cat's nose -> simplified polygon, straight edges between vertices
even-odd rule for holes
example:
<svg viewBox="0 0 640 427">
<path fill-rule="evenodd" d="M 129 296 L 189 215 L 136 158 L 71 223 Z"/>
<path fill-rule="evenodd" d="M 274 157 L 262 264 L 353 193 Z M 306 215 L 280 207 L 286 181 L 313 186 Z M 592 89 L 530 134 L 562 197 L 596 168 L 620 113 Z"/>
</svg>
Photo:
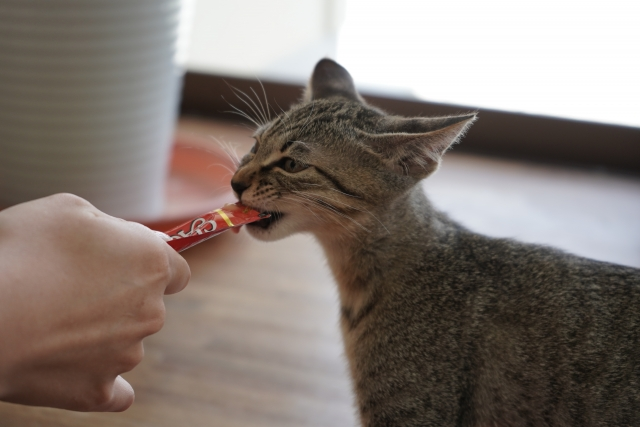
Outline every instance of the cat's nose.
<svg viewBox="0 0 640 427">
<path fill-rule="evenodd" d="M 233 190 L 236 194 L 238 198 L 239 199 L 240 199 L 242 194 L 250 185 L 246 185 L 245 183 L 237 181 L 231 181 L 231 186 Z"/>
</svg>

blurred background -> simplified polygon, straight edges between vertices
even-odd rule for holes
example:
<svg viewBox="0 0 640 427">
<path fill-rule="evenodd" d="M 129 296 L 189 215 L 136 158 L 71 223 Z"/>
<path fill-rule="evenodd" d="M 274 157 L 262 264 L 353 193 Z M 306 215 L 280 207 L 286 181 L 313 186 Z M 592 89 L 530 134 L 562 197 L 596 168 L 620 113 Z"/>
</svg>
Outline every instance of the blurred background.
<svg viewBox="0 0 640 427">
<path fill-rule="evenodd" d="M 318 58 L 333 57 L 350 71 L 360 91 L 370 103 L 392 113 L 408 116 L 444 115 L 476 110 L 480 117 L 460 144 L 452 148 L 438 175 L 425 181 L 425 188 L 438 205 L 470 227 L 487 234 L 549 244 L 598 259 L 640 265 L 640 193 L 636 190 L 640 169 L 640 56 L 631 52 L 640 52 L 640 3 L 627 0 L 598 1 L 544 0 L 533 3 L 496 0 L 446 2 L 411 0 L 383 1 L 347 0 L 282 0 L 267 2 L 249 0 L 222 4 L 209 0 L 192 0 L 184 10 L 191 27 L 184 52 L 185 75 L 182 103 L 182 114 L 192 117 L 231 117 L 229 104 L 244 106 L 227 86 L 232 85 L 249 94 L 267 89 L 268 99 L 276 111 L 297 101 Z"/>
<path fill-rule="evenodd" d="M 628 0 L 594 1 L 550 0 L 519 2 L 496 0 L 444 2 L 412 0 L 381 1 L 361 0 L 294 0 L 221 2 L 210 0 L 193 0 L 190 7 L 193 18 L 186 59 L 187 69 L 207 73 L 290 82 L 305 83 L 317 59 L 326 56 L 336 59 L 348 69 L 362 90 L 463 106 L 494 109 L 640 127 L 640 82 L 639 28 L 640 3 Z"/>
<path fill-rule="evenodd" d="M 628 0 L 590 1 L 567 0 L 520 2 L 501 0 L 420 1 L 308 0 L 182 0 L 175 61 L 184 72 L 176 122 L 166 117 L 164 125 L 175 126 L 163 216 L 148 224 L 160 228 L 234 200 L 229 187 L 234 153 L 242 155 L 252 146 L 252 124 L 229 112 L 235 106 L 252 113 L 230 87 L 238 89 L 280 111 L 298 100 L 316 62 L 327 56 L 347 67 L 368 102 L 393 114 L 409 116 L 445 115 L 478 110 L 479 118 L 463 141 L 446 155 L 441 169 L 423 184 L 434 204 L 474 231 L 553 246 L 593 259 L 640 267 L 640 25 L 640 2 Z M 274 243 L 257 242 L 243 233 L 218 236 L 184 253 L 193 274 L 187 290 L 166 299 L 167 318 L 164 330 L 145 340 L 145 360 L 125 377 L 136 389 L 136 404 L 123 414 L 85 414 L 0 403 L 0 427 L 17 426 L 342 426 L 357 426 L 351 388 L 338 326 L 338 298 L 321 250 L 310 236 L 296 236 Z M 0 0 L 0 8 L 20 2 L 48 7 L 44 0 Z M 0 115 L 6 114 L 7 99 L 0 101 Z M 47 0 L 70 3 L 93 0 Z"/>
</svg>

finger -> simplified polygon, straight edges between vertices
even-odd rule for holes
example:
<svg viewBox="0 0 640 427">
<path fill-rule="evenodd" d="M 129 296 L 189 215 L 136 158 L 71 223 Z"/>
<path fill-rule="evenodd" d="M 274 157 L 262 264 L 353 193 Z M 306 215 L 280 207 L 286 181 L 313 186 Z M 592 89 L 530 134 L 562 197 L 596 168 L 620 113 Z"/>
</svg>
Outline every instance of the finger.
<svg viewBox="0 0 640 427">
<path fill-rule="evenodd" d="M 235 227 L 230 230 L 235 234 L 238 234 L 240 232 L 241 226 L 237 226 L 239 227 Z"/>
<path fill-rule="evenodd" d="M 107 412 L 121 412 L 127 410 L 133 403 L 136 396 L 132 387 L 125 379 L 120 376 L 117 376 L 114 383 L 112 398 L 106 405 L 104 411 Z"/>
<path fill-rule="evenodd" d="M 178 255 L 170 246 L 166 245 L 169 252 L 170 250 L 169 258 L 172 271 L 171 280 L 165 289 L 165 294 L 167 295 L 179 292 L 186 287 L 189 281 L 191 274 L 189 266 L 182 256 Z"/>
</svg>

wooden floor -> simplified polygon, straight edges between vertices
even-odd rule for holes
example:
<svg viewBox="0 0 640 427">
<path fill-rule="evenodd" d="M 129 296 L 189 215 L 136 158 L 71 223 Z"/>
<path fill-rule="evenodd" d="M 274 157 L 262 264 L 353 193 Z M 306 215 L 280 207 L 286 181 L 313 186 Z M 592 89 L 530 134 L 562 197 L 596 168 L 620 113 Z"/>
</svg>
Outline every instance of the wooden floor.
<svg viewBox="0 0 640 427">
<path fill-rule="evenodd" d="M 152 426 L 156 427 L 243 426 L 352 426 L 356 424 L 350 388 L 337 325 L 337 298 L 333 283 L 318 246 L 310 237 L 298 236 L 270 244 L 254 241 L 243 232 L 237 235 L 225 234 L 186 252 L 185 257 L 192 268 L 192 281 L 182 293 L 166 298 L 167 322 L 161 332 L 145 340 L 146 358 L 134 371 L 125 375 L 136 391 L 136 403 L 126 412 L 119 414 L 86 414 L 0 403 L 0 426 Z M 442 169 L 425 183 L 425 188 L 436 204 L 472 228 L 485 233 L 551 244 L 586 256 L 640 267 L 640 179 L 463 155 L 454 152 L 447 155 Z M 250 143 L 244 128 L 222 123 L 182 120 L 181 131 L 213 135 L 222 140 L 237 143 L 240 150 L 247 150 Z"/>
</svg>

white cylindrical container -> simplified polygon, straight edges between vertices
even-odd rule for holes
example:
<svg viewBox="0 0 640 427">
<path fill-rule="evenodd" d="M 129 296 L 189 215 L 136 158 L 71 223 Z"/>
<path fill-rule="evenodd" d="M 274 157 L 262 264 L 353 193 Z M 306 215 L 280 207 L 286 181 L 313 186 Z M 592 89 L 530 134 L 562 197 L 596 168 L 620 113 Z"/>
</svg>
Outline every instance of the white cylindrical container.
<svg viewBox="0 0 640 427">
<path fill-rule="evenodd" d="M 71 192 L 87 199 L 98 208 L 114 216 L 138 220 L 152 220 L 162 213 L 164 188 L 178 101 L 181 71 L 176 63 L 176 53 L 180 0 L 1 0 L 0 5 L 0 208 L 59 192 Z"/>
</svg>

